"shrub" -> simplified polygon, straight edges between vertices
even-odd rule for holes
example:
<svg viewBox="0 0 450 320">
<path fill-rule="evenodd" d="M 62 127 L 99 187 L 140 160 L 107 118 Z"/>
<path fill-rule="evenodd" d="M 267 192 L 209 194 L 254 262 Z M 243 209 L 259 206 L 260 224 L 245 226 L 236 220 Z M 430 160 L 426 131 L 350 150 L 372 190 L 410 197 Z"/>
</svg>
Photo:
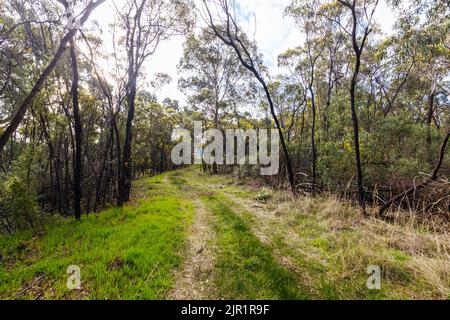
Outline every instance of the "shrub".
<svg viewBox="0 0 450 320">
<path fill-rule="evenodd" d="M 267 188 L 263 188 L 255 197 L 255 200 L 260 202 L 264 202 L 268 201 L 271 197 L 270 189 L 269 191 Z"/>
<path fill-rule="evenodd" d="M 29 192 L 26 183 L 19 177 L 15 175 L 11 175 L 0 183 L 0 218 L 2 221 L 2 226 L 9 232 L 27 225 L 33 227 L 33 217 L 37 214 L 38 209 L 34 195 Z"/>
</svg>

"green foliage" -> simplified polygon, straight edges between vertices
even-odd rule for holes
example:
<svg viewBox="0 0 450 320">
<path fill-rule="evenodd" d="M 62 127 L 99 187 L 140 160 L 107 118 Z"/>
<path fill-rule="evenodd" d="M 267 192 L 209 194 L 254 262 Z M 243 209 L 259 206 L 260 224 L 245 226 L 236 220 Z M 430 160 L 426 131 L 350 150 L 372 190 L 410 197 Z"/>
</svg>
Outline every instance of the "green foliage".
<svg viewBox="0 0 450 320">
<path fill-rule="evenodd" d="M 13 175 L 8 177 L 0 183 L 0 219 L 4 220 L 4 224 L 9 224 L 9 226 L 22 227 L 27 223 L 32 224 L 35 215 L 38 211 L 35 199 L 30 193 L 26 184 L 18 177 Z"/>
<path fill-rule="evenodd" d="M 22 153 L 14 163 L 14 170 L 8 174 L 4 174 L 0 176 L 0 219 L 1 223 L 0 228 L 7 232 L 11 232 L 17 229 L 28 227 L 33 227 L 39 211 L 35 194 L 34 174 L 35 168 L 34 158 L 35 150 L 31 147 Z"/>
<path fill-rule="evenodd" d="M 264 188 L 260 190 L 254 198 L 256 200 L 260 202 L 265 202 L 271 198 L 271 194 L 269 189 L 268 188 Z"/>
</svg>

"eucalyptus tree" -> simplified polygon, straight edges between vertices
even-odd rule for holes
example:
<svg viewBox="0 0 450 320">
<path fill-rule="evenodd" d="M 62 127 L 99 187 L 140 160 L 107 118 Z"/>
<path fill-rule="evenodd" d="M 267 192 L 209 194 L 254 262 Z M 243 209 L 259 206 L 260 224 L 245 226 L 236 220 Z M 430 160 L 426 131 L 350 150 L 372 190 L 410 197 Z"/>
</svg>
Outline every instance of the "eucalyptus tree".
<svg viewBox="0 0 450 320">
<path fill-rule="evenodd" d="M 432 124 L 434 123 L 438 129 L 444 123 L 449 120 L 448 115 L 444 109 L 448 107 L 449 85 L 448 81 L 450 62 L 450 48 L 448 42 L 448 36 L 450 32 L 450 10 L 446 1 L 439 0 L 435 1 L 425 0 L 421 0 L 412 3 L 409 7 L 402 10 L 396 25 L 396 41 L 395 46 L 399 55 L 403 56 L 408 55 L 413 62 L 412 71 L 414 78 L 414 85 L 418 89 L 422 98 L 426 98 L 427 102 L 425 106 L 419 106 L 418 111 L 424 110 L 424 115 L 422 116 L 427 126 L 427 145 L 432 143 L 431 138 Z M 422 99 L 417 99 L 417 101 L 422 101 Z"/>
<path fill-rule="evenodd" d="M 118 197 L 117 201 L 118 205 L 122 205 L 129 200 L 132 178 L 132 130 L 135 111 L 135 101 L 138 89 L 138 79 L 145 61 L 154 54 L 160 43 L 174 35 L 185 33 L 192 25 L 192 21 L 190 13 L 191 5 L 189 0 L 172 1 L 166 0 L 127 0 L 122 9 L 116 11 L 124 33 L 121 41 L 125 47 L 126 71 L 126 82 L 125 86 L 126 92 L 127 112 L 123 147 L 122 150 L 121 169 L 119 173 Z"/>
<path fill-rule="evenodd" d="M 370 35 L 374 30 L 375 23 L 374 16 L 379 0 L 362 1 L 360 0 L 338 0 L 335 2 L 324 2 L 321 7 L 322 11 L 320 14 L 328 20 L 337 24 L 346 35 L 351 44 L 352 55 L 352 74 L 349 87 L 350 103 L 350 107 L 353 130 L 353 138 L 355 157 L 355 162 L 357 181 L 358 198 L 361 209 L 365 213 L 366 200 L 365 191 L 363 183 L 363 174 L 361 162 L 361 156 L 359 131 L 358 108 L 359 104 L 357 100 L 358 80 L 361 71 L 362 57 L 364 51 L 368 43 Z"/>
<path fill-rule="evenodd" d="M 74 37 L 77 32 L 77 28 L 70 28 L 67 32 L 61 39 L 57 49 L 50 61 L 40 74 L 32 88 L 20 104 L 15 113 L 0 136 L 0 154 L 1 154 L 6 144 L 11 136 L 20 125 L 26 114 L 26 113 L 41 90 L 44 85 L 46 80 L 57 65 L 66 49 L 67 45 Z M 91 1 L 86 5 L 80 18 L 80 25 L 84 24 L 88 19 L 94 9 L 104 2 L 106 0 L 99 0 L 95 1 Z M 18 25 L 26 25 L 28 24 L 18 23 L 13 25 L 10 30 L 6 31 L 7 35 L 12 29 L 16 29 Z"/>
<path fill-rule="evenodd" d="M 305 58 L 298 66 L 298 72 L 304 72 L 303 78 L 305 79 L 305 88 L 308 92 L 308 97 L 311 104 L 312 117 L 311 134 L 312 166 L 312 193 L 315 194 L 317 173 L 316 170 L 317 157 L 316 136 L 316 112 L 317 108 L 316 91 L 316 70 L 319 58 L 324 54 L 326 40 L 329 35 L 326 31 L 320 18 L 317 13 L 320 5 L 319 1 L 313 0 L 300 3 L 294 1 L 286 10 L 287 14 L 293 17 L 298 25 L 304 33 L 305 37 L 303 48 L 300 52 L 304 54 Z"/>
<path fill-rule="evenodd" d="M 233 49 L 238 58 L 241 63 L 255 78 L 259 82 L 263 89 L 269 106 L 270 112 L 279 134 L 281 144 L 285 157 L 287 173 L 290 186 L 292 192 L 296 193 L 295 178 L 291 160 L 283 131 L 276 113 L 272 96 L 269 89 L 268 82 L 264 77 L 265 69 L 257 52 L 256 45 L 251 43 L 237 25 L 235 18 L 235 13 L 232 7 L 231 1 L 227 0 L 211 1 L 203 0 L 205 17 L 205 21 L 211 31 L 224 43 Z M 217 18 L 212 14 L 217 12 Z M 210 9 L 214 6 L 214 11 Z"/>
<path fill-rule="evenodd" d="M 221 41 L 207 30 L 203 29 L 198 36 L 192 34 L 187 37 L 184 46 L 184 53 L 178 67 L 182 75 L 179 81 L 179 88 L 189 95 L 189 103 L 203 112 L 208 120 L 212 121 L 216 129 L 220 127 L 221 118 L 228 112 L 230 112 L 234 101 L 241 95 L 244 85 L 243 81 L 246 75 L 246 71 L 240 63 L 233 50 Z"/>
</svg>

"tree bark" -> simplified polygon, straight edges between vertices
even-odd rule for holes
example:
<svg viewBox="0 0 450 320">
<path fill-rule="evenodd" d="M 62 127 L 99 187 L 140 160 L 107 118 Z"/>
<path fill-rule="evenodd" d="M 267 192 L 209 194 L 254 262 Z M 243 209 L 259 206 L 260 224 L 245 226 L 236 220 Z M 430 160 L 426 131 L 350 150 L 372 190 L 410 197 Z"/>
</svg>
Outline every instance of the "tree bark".
<svg viewBox="0 0 450 320">
<path fill-rule="evenodd" d="M 315 137 L 316 115 L 316 111 L 315 96 L 314 91 L 311 84 L 310 89 L 311 96 L 312 112 L 312 116 L 311 137 L 312 159 L 312 193 L 313 197 L 315 195 L 316 183 L 316 175 L 317 175 L 316 171 L 317 153 L 315 141 Z"/>
<path fill-rule="evenodd" d="M 356 96 L 357 82 L 361 65 L 361 57 L 363 48 L 368 35 L 370 31 L 366 28 L 361 45 L 358 45 L 357 38 L 357 31 L 358 25 L 356 8 L 355 7 L 355 2 L 354 4 L 349 6 L 352 16 L 352 31 L 351 35 L 352 39 L 352 44 L 356 60 L 350 87 L 350 101 L 353 130 L 355 153 L 355 161 L 357 177 L 357 187 L 359 204 L 363 212 L 366 213 L 365 208 L 365 193 L 363 183 L 363 175 L 362 171 L 360 150 L 359 135 L 359 127 L 356 103 Z"/>
<path fill-rule="evenodd" d="M 426 142 L 428 150 L 428 158 L 427 160 L 431 163 L 432 159 L 431 152 L 432 146 L 431 148 L 432 138 L 432 134 L 431 129 L 434 110 L 434 103 L 436 92 L 434 89 L 430 94 L 429 96 L 427 117 L 426 121 L 427 127 L 427 133 Z"/>
<path fill-rule="evenodd" d="M 128 102 L 128 112 L 126 125 L 124 146 L 123 148 L 122 165 L 120 178 L 119 185 L 119 190 L 118 205 L 120 206 L 129 200 L 129 198 L 131 187 L 132 174 L 131 167 L 131 152 L 132 147 L 131 143 L 132 137 L 132 126 L 134 117 L 135 109 L 136 85 L 136 79 L 132 79 L 127 98 Z"/>
<path fill-rule="evenodd" d="M 75 143 L 75 156 L 73 170 L 73 175 L 74 181 L 73 185 L 74 191 L 74 205 L 75 219 L 80 220 L 81 218 L 81 201 L 82 193 L 81 188 L 82 166 L 82 127 L 79 109 L 78 90 L 79 77 L 77 61 L 75 47 L 73 40 L 70 40 L 70 50 L 71 62 L 73 77 L 71 92 L 72 96 L 73 111 L 74 121 Z"/>
<path fill-rule="evenodd" d="M 135 100 L 137 92 L 137 80 L 140 67 L 143 61 L 141 61 L 142 47 L 146 45 L 142 41 L 142 33 L 141 18 L 146 1 L 142 1 L 139 6 L 135 3 L 137 7 L 135 16 L 132 18 L 133 22 L 129 22 L 130 17 L 127 17 L 127 21 L 126 26 L 127 30 L 126 41 L 128 60 L 128 77 L 126 90 L 128 109 L 123 150 L 121 172 L 119 178 L 118 190 L 119 192 L 117 202 L 118 206 L 121 206 L 129 200 L 132 180 L 132 165 L 131 161 L 132 143 L 132 130 L 135 111 Z"/>
</svg>

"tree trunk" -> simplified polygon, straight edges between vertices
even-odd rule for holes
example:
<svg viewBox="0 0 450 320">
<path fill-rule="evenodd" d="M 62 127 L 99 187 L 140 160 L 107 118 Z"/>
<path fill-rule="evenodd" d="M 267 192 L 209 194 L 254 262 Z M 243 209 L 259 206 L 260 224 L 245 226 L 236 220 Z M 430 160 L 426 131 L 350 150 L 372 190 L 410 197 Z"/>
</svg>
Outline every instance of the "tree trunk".
<svg viewBox="0 0 450 320">
<path fill-rule="evenodd" d="M 75 219 L 80 220 L 81 218 L 81 199 L 82 195 L 81 188 L 82 166 L 82 126 L 80 117 L 78 95 L 78 89 L 79 77 L 76 54 L 75 47 L 73 40 L 70 40 L 70 52 L 72 69 L 73 77 L 71 94 L 72 94 L 73 113 L 74 119 L 75 145 L 75 156 L 73 170 L 73 175 L 74 201 L 74 205 Z"/>
<path fill-rule="evenodd" d="M 132 126 L 134 117 L 135 109 L 136 85 L 136 79 L 131 79 L 131 83 L 129 87 L 128 94 L 128 112 L 126 125 L 124 147 L 123 146 L 122 165 L 120 178 L 119 185 L 119 190 L 118 205 L 121 206 L 129 200 L 130 193 L 131 187 L 132 173 L 131 168 L 132 135 Z M 131 77 L 135 77 L 134 73 Z"/>
<path fill-rule="evenodd" d="M 365 194 L 363 184 L 363 175 L 362 171 L 360 151 L 359 136 L 359 127 L 357 114 L 356 107 L 356 91 L 357 77 L 359 73 L 360 63 L 360 55 L 357 55 L 357 60 L 355 70 L 352 81 L 350 91 L 350 98 L 351 110 L 353 129 L 354 138 L 355 156 L 357 176 L 357 186 L 359 203 L 364 213 L 365 211 Z"/>
<path fill-rule="evenodd" d="M 57 51 L 48 65 L 43 71 L 34 85 L 32 89 L 25 99 L 19 107 L 16 113 L 5 130 L 0 137 L 0 154 L 2 153 L 5 146 L 11 136 L 21 123 L 27 111 L 42 88 L 46 80 L 50 74 L 55 68 L 62 56 L 68 43 L 72 40 L 77 31 L 76 29 L 71 29 L 61 40 Z M 98 0 L 97 2 L 92 2 L 87 6 L 81 19 L 81 25 L 85 22 L 96 7 L 106 0 Z"/>
<path fill-rule="evenodd" d="M 315 97 L 313 89 L 311 85 L 310 90 L 311 95 L 312 113 L 312 121 L 311 136 L 312 158 L 312 193 L 313 197 L 315 195 L 316 181 L 316 170 L 317 154 L 315 140 L 315 134 L 316 116 L 316 112 Z"/>
<path fill-rule="evenodd" d="M 436 92 L 433 90 L 430 94 L 429 99 L 429 103 L 426 122 L 427 126 L 427 136 L 426 141 L 428 152 L 428 161 L 432 163 L 432 154 L 431 149 L 432 151 L 431 145 L 432 141 L 431 126 L 433 117 L 434 109 L 434 101 Z"/>
<path fill-rule="evenodd" d="M 290 157 L 284 137 L 278 118 L 276 115 L 272 99 L 268 88 L 263 79 L 257 74 L 258 81 L 263 85 L 269 104 L 271 113 L 279 133 L 281 145 L 282 145 L 283 152 L 286 158 L 287 173 L 291 189 L 294 194 L 296 194 L 296 190 L 294 174 Z"/>
<path fill-rule="evenodd" d="M 359 134 L 359 126 L 356 105 L 356 97 L 357 81 L 360 70 L 362 50 L 365 41 L 364 39 L 360 47 L 357 42 L 357 21 L 356 10 L 354 6 L 351 8 L 353 20 L 352 33 L 352 42 L 353 48 L 355 55 L 356 60 L 351 83 L 350 90 L 350 100 L 351 112 L 353 128 L 354 142 L 355 152 L 355 159 L 357 178 L 357 187 L 359 204 L 364 214 L 366 213 L 365 208 L 365 193 L 363 183 L 363 175 L 362 171 L 360 151 Z M 367 33 L 364 38 L 365 39 L 368 33 Z"/>
</svg>

